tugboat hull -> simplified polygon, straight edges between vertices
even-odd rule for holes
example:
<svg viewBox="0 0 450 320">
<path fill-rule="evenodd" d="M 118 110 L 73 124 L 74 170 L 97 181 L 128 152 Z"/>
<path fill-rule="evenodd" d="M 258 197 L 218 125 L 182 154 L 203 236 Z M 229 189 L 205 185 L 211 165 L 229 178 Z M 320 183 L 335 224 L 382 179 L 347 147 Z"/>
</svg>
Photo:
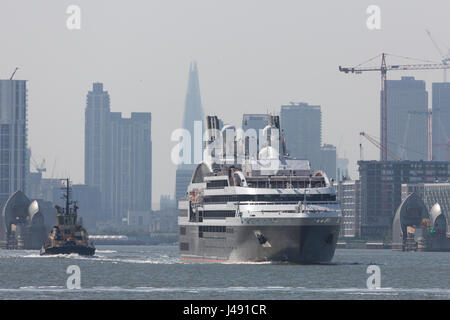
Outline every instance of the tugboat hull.
<svg viewBox="0 0 450 320">
<path fill-rule="evenodd" d="M 86 256 L 91 256 L 95 254 L 95 249 L 94 247 L 90 247 L 75 245 L 71 245 L 73 246 L 59 246 L 55 247 L 43 248 L 41 250 L 40 255 L 48 255 L 67 254 L 71 254 L 73 253 Z"/>
</svg>

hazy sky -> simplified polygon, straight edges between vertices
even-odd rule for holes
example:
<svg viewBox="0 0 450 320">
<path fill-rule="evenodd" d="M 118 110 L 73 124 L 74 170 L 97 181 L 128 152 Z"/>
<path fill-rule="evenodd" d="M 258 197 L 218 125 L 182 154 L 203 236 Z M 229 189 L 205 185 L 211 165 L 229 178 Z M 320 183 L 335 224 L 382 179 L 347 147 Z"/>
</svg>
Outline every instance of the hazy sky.
<svg viewBox="0 0 450 320">
<path fill-rule="evenodd" d="M 379 101 L 380 75 L 374 72 L 357 75 L 346 75 L 338 72 L 338 65 L 353 66 L 383 52 L 438 61 L 439 57 L 424 29 L 429 29 L 442 47 L 450 45 L 450 0 L 421 1 L 403 0 L 288 1 L 240 0 L 144 0 L 140 1 L 60 0 L 0 0 L 0 79 L 8 78 L 16 66 L 20 67 L 14 79 L 28 79 L 29 146 L 36 161 L 47 159 L 47 177 L 64 177 L 68 175 L 78 184 L 84 181 L 84 112 L 87 92 L 94 82 L 103 82 L 111 97 L 111 111 L 122 111 L 127 116 L 133 112 L 152 112 L 153 169 L 153 202 L 158 202 L 160 194 L 174 193 L 175 168 L 170 159 L 170 152 L 175 143 L 170 141 L 171 132 L 181 126 L 189 64 L 194 59 L 198 63 L 201 93 L 205 114 L 215 114 L 227 121 L 240 125 L 242 113 L 279 112 L 280 105 L 295 101 L 321 105 L 323 117 L 323 143 L 336 144 L 340 155 L 350 158 L 350 172 L 353 178 L 357 177 L 356 162 L 359 158 L 360 130 L 379 137 Z M 426 81 L 431 103 L 431 81 L 442 81 L 442 71 L 394 72 L 388 73 L 388 79 L 398 79 L 403 75 L 411 75 Z M 381 7 L 381 30 L 369 30 L 366 25 L 368 6 L 373 4 Z M 68 5 L 78 5 L 81 9 L 81 30 L 67 30 Z M 363 140 L 365 160 L 378 159 L 379 151 Z M 395 59 L 391 63 L 409 63 Z"/>
</svg>

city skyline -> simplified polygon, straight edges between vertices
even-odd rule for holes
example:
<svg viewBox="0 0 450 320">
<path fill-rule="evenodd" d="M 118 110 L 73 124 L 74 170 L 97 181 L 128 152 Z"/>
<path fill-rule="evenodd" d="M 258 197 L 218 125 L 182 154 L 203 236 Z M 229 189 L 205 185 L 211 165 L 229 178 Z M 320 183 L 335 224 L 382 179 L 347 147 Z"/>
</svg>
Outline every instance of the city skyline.
<svg viewBox="0 0 450 320">
<path fill-rule="evenodd" d="M 152 193 L 156 200 L 162 194 L 173 194 L 176 166 L 170 163 L 170 133 L 181 124 L 186 79 L 185 68 L 195 58 L 202 71 L 202 96 L 206 114 L 223 114 L 229 112 L 227 119 L 236 124 L 240 123 L 242 113 L 263 113 L 277 109 L 290 101 L 303 101 L 322 106 L 324 128 L 322 140 L 337 146 L 339 158 L 345 154 L 350 160 L 349 170 L 352 177 L 357 177 L 356 162 L 359 158 L 359 131 L 365 131 L 379 137 L 379 77 L 374 74 L 348 77 L 338 72 L 338 65 L 354 65 L 383 51 L 440 61 L 424 30 L 429 28 L 439 42 L 445 41 L 448 2 L 438 0 L 432 8 L 417 1 L 380 2 L 383 20 L 381 30 L 371 31 L 366 28 L 367 4 L 354 1 L 346 7 L 331 3 L 325 9 L 317 4 L 306 6 L 287 1 L 281 7 L 263 3 L 257 5 L 259 13 L 250 25 L 246 18 L 256 4 L 242 4 L 238 13 L 234 3 L 223 5 L 219 17 L 207 2 L 196 1 L 189 4 L 178 3 L 174 8 L 158 2 L 154 4 L 136 4 L 132 7 L 121 4 L 109 4 L 109 14 L 102 14 L 102 4 L 79 1 L 84 16 L 81 31 L 68 31 L 65 26 L 65 5 L 50 0 L 45 13 L 39 4 L 27 3 L 29 13 L 20 10 L 20 2 L 7 4 L 0 16 L 15 32 L 2 32 L 5 43 L 10 49 L 0 64 L 1 78 L 8 78 L 15 67 L 20 66 L 14 79 L 28 79 L 29 101 L 29 144 L 36 159 L 47 159 L 48 170 L 45 176 L 71 176 L 75 183 L 83 183 L 83 124 L 84 94 L 94 81 L 104 82 L 114 101 L 110 109 L 128 114 L 132 111 L 151 112 L 155 121 L 153 128 L 154 172 L 153 183 L 163 181 L 161 186 Z M 391 73 L 388 79 L 395 80 L 407 75 L 426 82 L 426 89 L 430 94 L 432 82 L 441 82 L 443 71 Z M 364 142 L 364 159 L 378 159 L 379 150 Z M 65 132 L 65 126 L 70 133 L 67 148 L 54 132 Z M 410 18 L 397 23 L 396 16 L 403 16 L 406 6 Z M 53 90 L 54 82 L 49 79 L 61 79 L 58 90 Z M 26 20 L 26 26 L 33 26 L 33 33 L 21 28 Z M 170 113 L 172 123 L 168 125 L 161 119 L 168 119 Z M 85 47 L 95 48 L 86 52 Z"/>
</svg>

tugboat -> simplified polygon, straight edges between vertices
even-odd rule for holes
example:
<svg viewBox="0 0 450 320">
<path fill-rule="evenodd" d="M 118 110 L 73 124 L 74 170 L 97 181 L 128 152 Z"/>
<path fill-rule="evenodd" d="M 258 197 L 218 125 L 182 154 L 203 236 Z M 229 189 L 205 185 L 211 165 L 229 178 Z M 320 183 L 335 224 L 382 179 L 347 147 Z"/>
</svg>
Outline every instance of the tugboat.
<svg viewBox="0 0 450 320">
<path fill-rule="evenodd" d="M 95 247 L 93 243 L 89 238 L 88 234 L 81 222 L 77 221 L 77 213 L 78 207 L 76 203 L 70 200 L 70 192 L 69 179 L 64 179 L 66 185 L 63 189 L 65 190 L 63 197 L 66 201 L 66 207 L 62 208 L 56 205 L 55 207 L 57 211 L 57 224 L 49 234 L 48 238 L 40 250 L 40 255 L 68 254 L 75 253 L 81 255 L 92 256 L 95 252 Z"/>
</svg>

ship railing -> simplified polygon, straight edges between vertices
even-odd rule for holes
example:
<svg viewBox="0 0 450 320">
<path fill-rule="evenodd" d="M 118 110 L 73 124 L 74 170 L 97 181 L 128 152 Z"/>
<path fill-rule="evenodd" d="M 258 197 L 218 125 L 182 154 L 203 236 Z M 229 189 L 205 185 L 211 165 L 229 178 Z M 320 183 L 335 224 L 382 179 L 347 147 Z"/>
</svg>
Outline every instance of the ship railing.
<svg viewBox="0 0 450 320">
<path fill-rule="evenodd" d="M 244 201 L 246 202 L 238 202 L 239 207 L 240 206 L 251 205 L 297 205 L 300 203 L 297 201 L 281 201 L 271 202 L 273 201 L 267 202 L 266 202 Z M 337 205 L 339 204 L 335 201 L 310 201 L 306 202 L 303 202 L 303 205 Z"/>
</svg>

